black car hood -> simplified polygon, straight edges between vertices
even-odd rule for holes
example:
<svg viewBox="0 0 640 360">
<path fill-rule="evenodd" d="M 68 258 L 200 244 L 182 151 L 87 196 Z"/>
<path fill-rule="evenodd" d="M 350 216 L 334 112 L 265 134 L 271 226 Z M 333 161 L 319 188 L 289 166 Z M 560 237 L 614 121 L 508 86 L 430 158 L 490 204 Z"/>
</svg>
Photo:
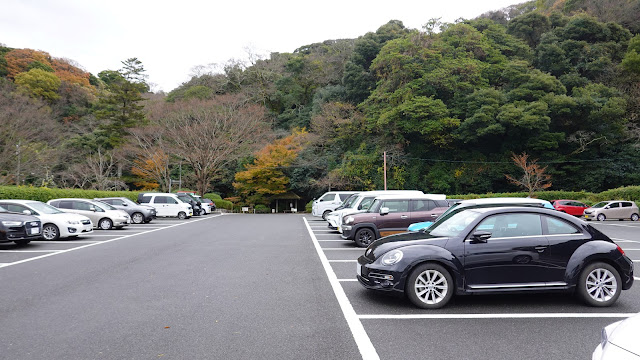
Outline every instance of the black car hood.
<svg viewBox="0 0 640 360">
<path fill-rule="evenodd" d="M 448 237 L 436 237 L 424 232 L 420 231 L 418 232 L 406 232 L 381 238 L 373 242 L 367 249 L 364 255 L 372 260 L 373 260 L 387 252 L 394 249 L 411 245 L 434 245 L 443 247 L 449 239 Z"/>
</svg>

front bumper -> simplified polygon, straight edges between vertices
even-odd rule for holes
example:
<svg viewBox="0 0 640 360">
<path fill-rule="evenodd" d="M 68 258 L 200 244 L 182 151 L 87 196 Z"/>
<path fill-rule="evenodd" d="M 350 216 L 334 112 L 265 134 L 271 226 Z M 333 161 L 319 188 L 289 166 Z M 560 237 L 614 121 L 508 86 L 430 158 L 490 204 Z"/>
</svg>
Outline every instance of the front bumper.
<svg viewBox="0 0 640 360">
<path fill-rule="evenodd" d="M 130 218 L 118 218 L 112 220 L 113 222 L 113 226 L 116 227 L 128 226 L 131 222 Z"/>
<path fill-rule="evenodd" d="M 353 226 L 349 225 L 342 225 L 340 228 L 341 231 L 342 229 L 341 236 L 342 238 L 346 240 L 353 240 L 355 232 Z"/>
<path fill-rule="evenodd" d="M 404 284 L 402 274 L 402 272 L 395 271 L 395 266 L 385 266 L 379 265 L 374 262 L 372 264 L 363 254 L 357 261 L 356 276 L 361 285 L 368 289 L 386 292 L 396 295 L 402 295 L 404 292 Z"/>
</svg>

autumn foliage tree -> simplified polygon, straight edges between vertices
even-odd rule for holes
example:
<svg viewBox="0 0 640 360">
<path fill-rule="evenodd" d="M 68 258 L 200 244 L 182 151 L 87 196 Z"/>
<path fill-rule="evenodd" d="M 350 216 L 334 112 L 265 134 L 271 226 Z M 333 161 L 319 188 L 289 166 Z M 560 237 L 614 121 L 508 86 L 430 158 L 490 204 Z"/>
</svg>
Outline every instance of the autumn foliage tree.
<svg viewBox="0 0 640 360">
<path fill-rule="evenodd" d="M 521 187 L 529 193 L 529 197 L 533 197 L 534 192 L 544 190 L 552 186 L 552 183 L 550 182 L 551 176 L 545 173 L 547 167 L 541 167 L 537 164 L 537 160 L 529 160 L 529 155 L 523 152 L 523 153 L 519 155 L 512 153 L 512 159 L 516 166 L 524 172 L 520 178 L 515 178 L 509 175 L 504 176 L 512 183 Z"/>
<path fill-rule="evenodd" d="M 270 196 L 285 193 L 288 189 L 290 179 L 285 174 L 283 170 L 287 167 L 291 165 L 298 155 L 308 138 L 308 132 L 304 129 L 294 129 L 292 134 L 273 143 L 266 146 L 257 153 L 254 162 L 246 166 L 246 170 L 241 172 L 236 173 L 233 185 L 239 195 L 246 201 L 252 204 L 268 204 Z"/>
</svg>

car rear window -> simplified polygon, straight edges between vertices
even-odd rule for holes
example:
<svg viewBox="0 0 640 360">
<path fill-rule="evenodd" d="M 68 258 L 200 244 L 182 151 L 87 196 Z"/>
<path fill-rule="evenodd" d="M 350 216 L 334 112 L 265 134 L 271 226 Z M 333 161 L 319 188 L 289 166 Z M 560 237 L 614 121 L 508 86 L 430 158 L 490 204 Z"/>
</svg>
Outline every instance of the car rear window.
<svg viewBox="0 0 640 360">
<path fill-rule="evenodd" d="M 151 196 L 142 196 L 139 198 L 139 202 L 142 203 L 149 203 L 151 200 Z"/>
<path fill-rule="evenodd" d="M 623 202 L 622 205 L 622 207 L 632 207 L 632 204 L 629 202 Z"/>
</svg>

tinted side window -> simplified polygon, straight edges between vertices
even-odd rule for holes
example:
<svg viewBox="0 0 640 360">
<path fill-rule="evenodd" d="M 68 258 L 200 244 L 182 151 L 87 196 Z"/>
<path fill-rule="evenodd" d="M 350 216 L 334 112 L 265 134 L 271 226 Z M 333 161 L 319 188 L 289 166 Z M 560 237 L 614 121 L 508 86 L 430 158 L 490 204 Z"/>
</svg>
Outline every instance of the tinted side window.
<svg viewBox="0 0 640 360">
<path fill-rule="evenodd" d="M 159 204 L 163 204 L 167 203 L 167 198 L 169 197 L 163 196 L 156 196 L 154 200 L 154 203 Z"/>
<path fill-rule="evenodd" d="M 632 207 L 632 204 L 629 202 L 623 202 L 622 205 L 622 207 Z"/>
<path fill-rule="evenodd" d="M 139 198 L 139 202 L 142 203 L 149 203 L 151 200 L 151 196 L 143 196 Z"/>
<path fill-rule="evenodd" d="M 380 208 L 385 207 L 389 208 L 389 212 L 391 213 L 400 212 L 408 212 L 409 210 L 409 200 L 385 200 Z"/>
<path fill-rule="evenodd" d="M 14 204 L 3 204 L 2 206 L 11 212 L 16 212 L 20 213 L 24 211 L 25 210 L 29 210 L 25 207 L 20 205 Z"/>
<path fill-rule="evenodd" d="M 435 207 L 435 203 L 433 201 L 420 199 L 421 200 L 411 200 L 411 211 L 417 212 L 420 211 L 427 211 L 431 210 Z"/>
<path fill-rule="evenodd" d="M 166 197 L 166 203 L 171 204 L 178 204 L 179 202 L 174 198 L 170 197 Z M 188 202 L 189 201 L 185 202 L 188 203 Z"/>
<path fill-rule="evenodd" d="M 491 216 L 481 222 L 475 230 L 492 232 L 491 239 L 508 237 L 531 236 L 542 235 L 542 229 L 540 216 L 536 214 L 518 213 L 510 213 Z"/>
<path fill-rule="evenodd" d="M 445 200 L 435 200 L 435 206 L 438 207 L 449 207 L 449 203 Z"/>
<path fill-rule="evenodd" d="M 318 200 L 321 201 L 333 201 L 335 197 L 335 193 L 327 193 Z"/>
<path fill-rule="evenodd" d="M 100 201 L 107 203 L 111 205 L 114 205 L 115 203 L 113 199 L 104 199 Z"/>
<path fill-rule="evenodd" d="M 617 203 L 612 203 L 608 206 L 611 208 L 618 208 L 620 207 L 620 203 L 619 203 L 615 202 Z"/>
<path fill-rule="evenodd" d="M 581 233 L 579 229 L 565 221 L 560 219 L 546 216 L 545 217 L 547 224 L 549 235 L 570 234 L 576 234 Z"/>
<path fill-rule="evenodd" d="M 69 209 L 73 209 L 73 205 L 72 201 L 60 201 L 58 207 L 61 208 Z"/>
<path fill-rule="evenodd" d="M 90 211 L 91 205 L 88 203 L 77 201 L 73 201 L 73 209 L 86 211 Z"/>
<path fill-rule="evenodd" d="M 341 201 L 343 201 L 350 197 L 352 195 L 350 194 L 347 193 L 343 194 L 339 194 L 339 197 Z"/>
</svg>

